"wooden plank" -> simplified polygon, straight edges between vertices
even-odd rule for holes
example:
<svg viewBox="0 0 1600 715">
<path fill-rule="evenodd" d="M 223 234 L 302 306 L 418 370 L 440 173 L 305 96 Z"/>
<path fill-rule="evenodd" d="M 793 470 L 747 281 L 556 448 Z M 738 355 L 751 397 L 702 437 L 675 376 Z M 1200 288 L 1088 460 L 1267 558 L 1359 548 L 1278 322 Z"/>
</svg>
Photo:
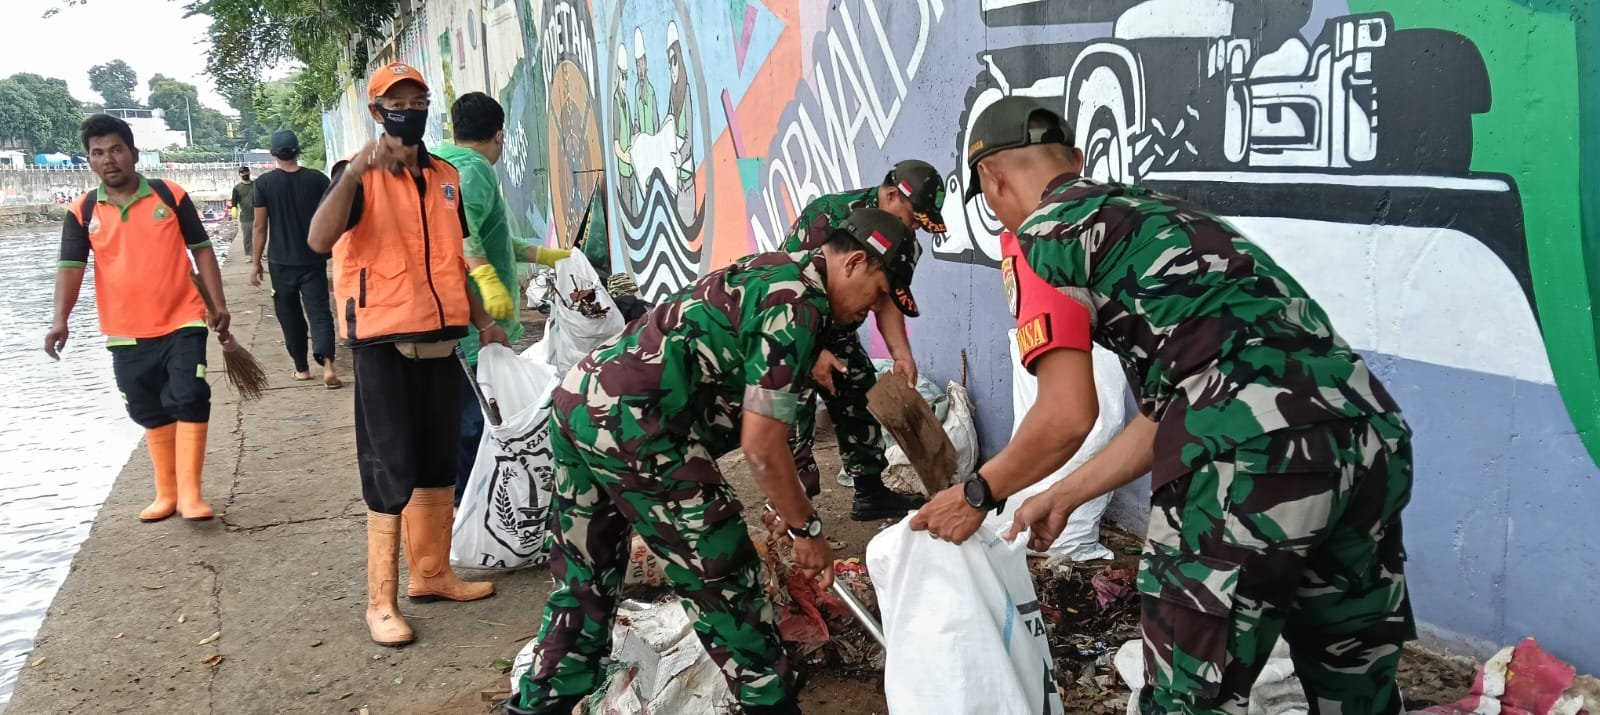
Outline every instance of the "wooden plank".
<svg viewBox="0 0 1600 715">
<path fill-rule="evenodd" d="M 883 377 L 868 393 L 868 410 L 894 438 L 904 451 L 930 496 L 951 485 L 958 462 L 958 456 L 953 445 L 924 397 L 911 386 L 902 376 L 891 374 Z"/>
</svg>

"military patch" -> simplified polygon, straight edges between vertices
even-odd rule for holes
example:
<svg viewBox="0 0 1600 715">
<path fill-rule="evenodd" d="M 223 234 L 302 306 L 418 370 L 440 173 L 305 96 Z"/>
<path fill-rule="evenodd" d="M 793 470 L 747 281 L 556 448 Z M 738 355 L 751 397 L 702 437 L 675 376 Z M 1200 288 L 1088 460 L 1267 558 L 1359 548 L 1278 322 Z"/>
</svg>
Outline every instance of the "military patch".
<svg viewBox="0 0 1600 715">
<path fill-rule="evenodd" d="M 1051 339 L 1051 329 L 1048 313 L 1036 316 L 1019 326 L 1016 338 L 1020 353 L 1025 360 L 1033 351 L 1050 343 Z"/>
<path fill-rule="evenodd" d="M 170 211 L 163 202 L 157 206 L 154 212 L 154 220 L 164 220 L 172 216 Z"/>
<path fill-rule="evenodd" d="M 1020 298 L 1015 267 L 1015 257 L 1005 257 L 1002 262 L 1002 276 L 1010 313 L 1014 319 L 1018 316 L 1020 308 Z"/>
</svg>

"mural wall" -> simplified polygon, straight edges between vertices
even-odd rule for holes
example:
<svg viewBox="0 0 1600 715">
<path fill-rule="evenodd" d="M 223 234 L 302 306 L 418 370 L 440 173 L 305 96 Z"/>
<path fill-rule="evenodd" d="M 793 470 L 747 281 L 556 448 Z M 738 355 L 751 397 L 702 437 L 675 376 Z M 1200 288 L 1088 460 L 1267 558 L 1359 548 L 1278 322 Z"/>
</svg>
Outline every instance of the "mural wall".
<svg viewBox="0 0 1600 715">
<path fill-rule="evenodd" d="M 1074 126 L 1092 176 L 1148 184 L 1214 208 L 1268 249 L 1328 310 L 1341 333 L 1367 356 L 1417 428 L 1418 479 L 1407 531 L 1418 610 L 1435 640 L 1475 653 L 1529 634 L 1586 671 L 1600 671 L 1600 627 L 1573 606 L 1600 588 L 1600 560 L 1579 535 L 1600 506 L 1600 365 L 1594 305 L 1600 289 L 1600 24 L 1583 3 L 1552 0 L 837 0 L 466 0 L 426 3 L 381 56 L 413 62 L 429 76 L 438 108 L 427 141 L 449 138 L 444 108 L 457 93 L 481 89 L 500 98 L 512 120 L 501 170 L 517 231 L 550 244 L 571 245 L 586 213 L 607 227 L 614 270 L 629 271 L 652 300 L 745 253 L 771 248 L 804 203 L 822 194 L 875 184 L 895 160 L 921 157 L 948 173 L 948 234 L 930 238 L 917 292 L 926 317 L 911 323 L 923 371 L 942 381 L 966 373 L 987 452 L 1004 444 L 1012 420 L 996 220 L 981 202 L 963 206 L 959 151 L 975 113 L 1005 94 L 1032 94 L 1056 105 Z M 334 159 L 372 136 L 362 84 L 324 118 Z M 1137 485 L 1119 498 L 1126 508 L 1147 498 Z"/>
</svg>

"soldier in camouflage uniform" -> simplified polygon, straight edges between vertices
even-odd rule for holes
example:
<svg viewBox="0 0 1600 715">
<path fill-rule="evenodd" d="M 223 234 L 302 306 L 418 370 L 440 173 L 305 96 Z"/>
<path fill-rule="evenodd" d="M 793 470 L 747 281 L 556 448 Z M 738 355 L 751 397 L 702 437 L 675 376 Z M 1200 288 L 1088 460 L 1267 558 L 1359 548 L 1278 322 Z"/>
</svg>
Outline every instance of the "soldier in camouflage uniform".
<svg viewBox="0 0 1600 715">
<path fill-rule="evenodd" d="M 844 472 L 855 489 L 851 519 L 861 521 L 900 517 L 921 505 L 921 498 L 900 495 L 885 487 L 880 476 L 888 468 L 882 445 L 881 426 L 866 409 L 866 393 L 876 382 L 876 371 L 858 336 L 862 321 L 834 326 L 823 338 L 823 349 L 805 395 L 791 443 L 796 464 L 809 496 L 820 494 L 820 476 L 813 452 L 816 408 L 819 387 L 838 440 Z M 861 208 L 880 208 L 900 218 L 908 228 L 943 234 L 945 229 L 940 209 L 946 195 L 939 172 L 926 162 L 908 159 L 895 165 L 879 186 L 821 196 L 804 207 L 784 240 L 782 251 L 793 252 L 813 250 L 820 246 L 852 211 Z M 876 321 L 895 365 L 895 372 L 916 383 L 917 370 L 905 328 L 904 315 L 892 310 L 876 313 Z"/>
<path fill-rule="evenodd" d="M 858 322 L 871 310 L 917 311 L 909 289 L 921 246 L 897 218 L 877 209 L 855 211 L 821 248 L 803 253 L 758 253 L 710 274 L 662 302 L 575 366 L 552 397 L 552 443 L 554 456 L 552 572 L 558 585 L 546 604 L 533 661 L 508 709 L 509 713 L 565 713 L 602 683 L 630 531 L 635 529 L 661 561 L 703 644 L 721 669 L 735 697 L 751 713 L 796 713 L 792 679 L 760 576 L 761 564 L 741 515 L 742 503 L 717 469 L 716 458 L 742 447 L 755 479 L 795 539 L 795 564 L 828 587 L 833 559 L 821 523 L 797 479 L 786 437 L 800 410 L 802 389 L 830 324 Z"/>
<path fill-rule="evenodd" d="M 1139 577 L 1147 684 L 1138 698 L 1143 713 L 1245 713 L 1251 687 L 1280 635 L 1287 640 L 1313 713 L 1399 714 L 1403 705 L 1394 679 L 1403 643 L 1416 635 L 1404 577 L 1401 513 L 1412 490 L 1410 432 L 1396 404 L 1357 354 L 1335 333 L 1325 312 L 1286 271 L 1225 221 L 1182 201 L 1139 188 L 1084 179 L 1071 128 L 1037 100 L 1012 96 L 986 109 L 975 124 L 967 157 L 972 170 L 968 199 L 981 191 L 1005 227 L 1003 273 L 1024 364 L 1039 376 L 1041 396 L 1011 443 L 956 492 L 938 494 L 914 521 L 940 538 L 965 539 L 988 508 L 1064 464 L 1091 428 L 1096 410 L 1089 350 L 1091 340 L 1118 353 L 1139 399 L 1140 413 L 1109 446 L 1055 487 L 1020 507 L 1011 536 L 1028 527 L 1035 547 L 1049 545 L 1076 507 L 1150 471 L 1153 489 L 1151 519 Z"/>
</svg>

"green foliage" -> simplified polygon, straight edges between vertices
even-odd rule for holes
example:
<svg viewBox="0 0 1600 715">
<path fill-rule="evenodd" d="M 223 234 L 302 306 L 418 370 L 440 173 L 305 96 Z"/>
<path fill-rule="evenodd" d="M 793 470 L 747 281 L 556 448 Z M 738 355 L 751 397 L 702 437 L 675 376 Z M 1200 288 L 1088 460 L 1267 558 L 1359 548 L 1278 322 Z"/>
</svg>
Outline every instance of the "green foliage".
<svg viewBox="0 0 1600 715">
<path fill-rule="evenodd" d="M 342 81 L 365 69 L 364 40 L 380 38 L 384 23 L 394 18 L 398 10 L 397 0 L 191 0 L 187 7 L 191 14 L 202 14 L 211 18 L 208 71 L 223 88 L 251 87 L 259 81 L 261 69 L 291 60 L 306 65 L 297 86 L 310 91 L 317 106 L 328 106 L 337 97 Z M 357 53 L 346 61 L 346 51 Z"/>
<path fill-rule="evenodd" d="M 72 97 L 64 80 L 43 77 L 32 73 L 20 73 L 0 81 L 0 136 L 19 144 L 33 152 L 80 152 L 77 133 L 82 117 L 81 104 Z"/>
<path fill-rule="evenodd" d="M 162 110 L 169 129 L 177 131 L 192 131 L 190 144 L 196 147 L 230 147 L 239 143 L 229 134 L 228 119 L 219 111 L 200 104 L 197 88 L 193 85 L 157 73 L 149 82 L 149 105 Z"/>
<path fill-rule="evenodd" d="M 107 63 L 91 67 L 88 73 L 92 89 L 101 95 L 106 106 L 110 108 L 138 108 L 142 106 L 133 99 L 132 93 L 138 84 L 137 74 L 125 61 L 118 59 Z"/>
<path fill-rule="evenodd" d="M 295 132 L 301 143 L 302 151 L 301 162 L 322 169 L 325 153 L 322 132 L 320 107 L 309 84 L 313 80 L 303 69 L 283 79 L 261 85 L 254 95 L 255 108 L 262 133 L 258 143 L 261 147 L 269 146 L 270 134 L 280 129 L 288 129 Z"/>
</svg>

